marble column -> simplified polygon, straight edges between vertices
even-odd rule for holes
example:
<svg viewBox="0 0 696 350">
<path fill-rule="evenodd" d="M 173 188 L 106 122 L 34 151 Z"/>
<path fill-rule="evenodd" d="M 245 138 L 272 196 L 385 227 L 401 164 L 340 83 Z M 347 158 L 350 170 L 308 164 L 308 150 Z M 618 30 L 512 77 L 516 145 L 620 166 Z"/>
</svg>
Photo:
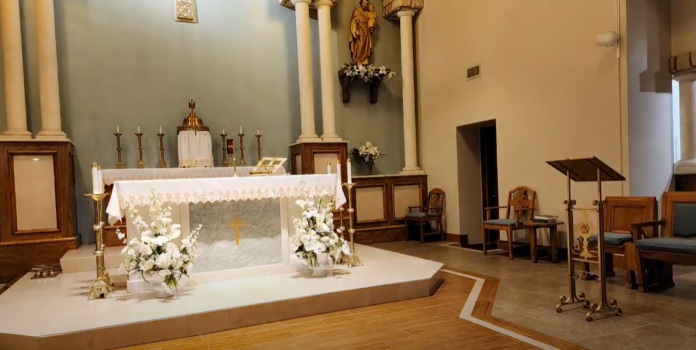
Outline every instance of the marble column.
<svg viewBox="0 0 696 350">
<path fill-rule="evenodd" d="M 680 158 L 675 167 L 675 173 L 696 173 L 696 72 L 677 73 L 674 77 L 679 82 L 679 98 L 680 120 Z"/>
<path fill-rule="evenodd" d="M 57 53 L 55 30 L 54 5 L 53 0 L 35 0 L 35 19 L 37 43 L 39 87 L 41 118 L 41 130 L 37 135 L 37 139 L 56 141 L 68 141 L 66 135 L 61 128 L 61 119 L 58 74 Z"/>
<path fill-rule="evenodd" d="M 297 38 L 298 63 L 299 85 L 301 120 L 301 134 L 296 142 L 321 141 L 315 132 L 312 70 L 311 47 L 310 41 L 311 37 L 309 21 L 309 8 L 312 0 L 292 0 L 295 9 Z"/>
<path fill-rule="evenodd" d="M 25 92 L 23 66 L 23 57 L 21 35 L 19 0 L 0 0 L 0 26 L 2 51 L 5 100 L 7 126 L 7 130 L 0 135 L 0 140 L 31 140 L 31 133 L 28 131 L 25 98 Z"/>
<path fill-rule="evenodd" d="M 334 78 L 336 75 L 333 66 L 333 58 L 331 26 L 331 8 L 336 0 L 316 0 L 314 3 L 318 13 L 320 58 L 322 110 L 323 133 L 321 137 L 323 141 L 341 141 L 341 138 L 336 134 L 335 111 L 334 88 Z"/>
<path fill-rule="evenodd" d="M 403 110 L 404 144 L 405 166 L 401 172 L 403 174 L 423 173 L 417 162 L 416 107 L 415 100 L 415 89 L 414 76 L 415 72 L 414 63 L 413 38 L 413 19 L 416 13 L 416 10 L 407 9 L 396 12 L 400 23 L 401 47 Z"/>
</svg>

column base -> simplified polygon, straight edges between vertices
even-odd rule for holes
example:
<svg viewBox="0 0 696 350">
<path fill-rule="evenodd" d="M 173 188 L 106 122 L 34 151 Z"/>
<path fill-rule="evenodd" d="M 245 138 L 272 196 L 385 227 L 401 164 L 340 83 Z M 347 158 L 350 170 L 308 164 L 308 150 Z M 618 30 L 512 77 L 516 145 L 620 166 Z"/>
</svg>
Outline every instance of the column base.
<svg viewBox="0 0 696 350">
<path fill-rule="evenodd" d="M 70 141 L 65 133 L 61 131 L 41 131 L 36 135 L 36 139 L 38 140 L 45 141 Z"/>
<path fill-rule="evenodd" d="M 425 171 L 416 166 L 417 167 L 407 167 L 403 168 L 401 172 L 398 174 L 403 175 L 416 175 L 425 174 Z"/>
<path fill-rule="evenodd" d="M 325 142 L 339 142 L 343 141 L 341 137 L 335 134 L 331 135 L 327 135 L 325 134 L 321 136 L 321 140 Z"/>
<path fill-rule="evenodd" d="M 297 140 L 296 142 L 298 143 L 311 142 L 320 142 L 323 140 L 315 134 L 313 135 L 300 135 Z"/>
<path fill-rule="evenodd" d="M 676 163 L 675 168 L 675 174 L 696 174 L 696 159 L 691 159 L 689 160 L 682 160 Z"/>
<path fill-rule="evenodd" d="M 32 136 L 31 132 L 27 131 L 14 131 L 8 130 L 0 134 L 0 141 L 30 141 L 32 140 Z"/>
</svg>

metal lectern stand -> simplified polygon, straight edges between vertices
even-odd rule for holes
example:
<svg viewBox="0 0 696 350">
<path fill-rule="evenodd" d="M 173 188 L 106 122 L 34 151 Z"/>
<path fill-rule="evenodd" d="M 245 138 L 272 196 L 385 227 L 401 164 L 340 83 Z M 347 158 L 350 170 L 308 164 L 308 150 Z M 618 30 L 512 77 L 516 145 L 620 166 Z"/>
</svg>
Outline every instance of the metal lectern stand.
<svg viewBox="0 0 696 350">
<path fill-rule="evenodd" d="M 568 199 L 564 202 L 566 206 L 568 227 L 567 234 L 569 281 L 569 295 L 561 297 L 556 309 L 558 313 L 562 312 L 564 305 L 579 303 L 590 310 L 585 317 L 588 322 L 594 321 L 593 314 L 600 312 L 613 312 L 617 317 L 623 313 L 615 300 L 608 300 L 606 288 L 606 274 L 604 242 L 604 204 L 602 192 L 602 181 L 625 181 L 624 177 L 597 158 L 593 157 L 585 159 L 572 159 L 546 162 L 567 177 L 567 193 Z M 576 201 L 571 198 L 571 180 L 578 182 L 597 182 L 598 199 L 592 202 L 594 208 L 575 208 Z M 585 298 L 584 293 L 577 294 L 575 280 L 581 277 L 590 277 L 600 284 L 601 299 L 598 304 L 590 303 Z M 590 248 L 589 238 L 595 234 L 590 223 L 581 223 L 579 235 L 575 235 L 573 215 L 575 211 L 596 212 L 598 216 L 598 227 L 596 228 L 597 244 Z M 585 263 L 597 265 L 599 273 L 594 275 L 588 271 L 576 271 L 575 263 Z"/>
</svg>

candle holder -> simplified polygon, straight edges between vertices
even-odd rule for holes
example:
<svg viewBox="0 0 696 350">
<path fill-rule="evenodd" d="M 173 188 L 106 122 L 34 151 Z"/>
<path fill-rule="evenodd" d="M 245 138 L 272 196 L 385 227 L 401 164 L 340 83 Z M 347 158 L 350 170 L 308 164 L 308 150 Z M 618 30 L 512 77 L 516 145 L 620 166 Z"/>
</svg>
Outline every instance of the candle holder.
<svg viewBox="0 0 696 350">
<path fill-rule="evenodd" d="M 232 165 L 234 169 L 234 177 L 237 177 L 237 172 L 236 157 L 233 156 L 232 161 Z"/>
<path fill-rule="evenodd" d="M 227 134 L 223 132 L 220 136 L 222 140 L 222 152 L 223 150 L 222 157 L 222 162 L 221 166 L 224 167 L 228 167 L 229 165 L 227 156 L 227 152 L 226 139 Z"/>
<path fill-rule="evenodd" d="M 344 214 L 345 210 L 342 206 L 338 209 L 339 211 L 339 225 L 338 230 L 342 238 L 345 238 L 344 233 L 345 233 L 344 218 Z M 348 262 L 348 258 L 344 257 L 338 263 L 342 264 Z"/>
<path fill-rule="evenodd" d="M 244 149 L 243 138 L 245 134 L 243 133 L 239 133 L 238 135 L 240 138 L 240 151 L 241 159 L 239 165 L 242 166 L 246 166 L 246 163 L 244 153 Z"/>
<path fill-rule="evenodd" d="M 144 169 L 145 167 L 143 159 L 143 155 L 142 140 L 143 133 L 138 132 L 138 133 L 134 134 L 138 137 L 138 147 L 139 157 L 138 166 L 136 166 L 140 169 Z"/>
<path fill-rule="evenodd" d="M 104 193 L 98 194 L 89 193 L 85 195 L 94 201 L 95 211 L 95 216 L 93 228 L 96 240 L 94 255 L 96 260 L 96 272 L 97 276 L 92 285 L 88 298 L 88 300 L 101 299 L 109 297 L 109 293 L 113 291 L 112 285 L 114 285 L 110 278 L 105 266 L 104 253 L 105 246 L 104 243 L 103 234 L 104 222 L 102 221 L 103 205 L 103 200 L 108 195 Z"/>
<path fill-rule="evenodd" d="M 261 153 L 261 145 L 260 140 L 262 135 L 259 133 L 258 132 L 255 136 L 257 139 L 257 162 L 261 161 L 262 158 Z"/>
<path fill-rule="evenodd" d="M 114 133 L 115 137 L 116 135 L 117 145 L 116 149 L 117 151 L 117 163 L 116 168 L 119 169 L 124 169 L 124 165 L 122 161 L 122 155 L 121 150 L 122 152 L 121 143 L 121 139 L 122 133 L 118 132 Z"/>
<path fill-rule="evenodd" d="M 159 138 L 159 142 L 160 148 L 159 147 L 160 153 L 159 169 L 160 168 L 166 168 L 168 167 L 165 161 L 164 153 L 163 140 L 163 136 L 164 138 L 165 134 L 160 133 L 158 134 L 157 134 Z"/>
<path fill-rule="evenodd" d="M 354 210 L 352 202 L 352 190 L 355 184 L 351 183 L 344 183 L 343 186 L 347 189 L 348 195 L 348 202 L 349 206 L 348 210 L 349 224 L 350 246 L 350 254 L 348 258 L 348 266 L 351 267 L 359 266 L 363 266 L 358 256 L 355 251 L 354 232 L 355 234 L 354 223 Z"/>
</svg>

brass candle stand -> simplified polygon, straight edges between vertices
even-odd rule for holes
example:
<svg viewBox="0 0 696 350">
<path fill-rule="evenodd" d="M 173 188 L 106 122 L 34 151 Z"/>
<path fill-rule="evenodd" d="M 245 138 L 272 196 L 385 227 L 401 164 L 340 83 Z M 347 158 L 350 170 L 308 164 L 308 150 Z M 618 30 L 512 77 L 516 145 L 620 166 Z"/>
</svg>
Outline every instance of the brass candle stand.
<svg viewBox="0 0 696 350">
<path fill-rule="evenodd" d="M 124 169 L 124 165 L 122 161 L 122 155 L 121 150 L 122 152 L 121 143 L 121 139 L 122 133 L 118 132 L 114 133 L 115 137 L 116 135 L 117 145 L 116 149 L 117 151 L 117 163 L 116 168 L 119 169 Z"/>
<path fill-rule="evenodd" d="M 344 183 L 343 186 L 347 189 L 348 195 L 348 202 L 349 206 L 348 210 L 349 223 L 349 227 L 348 231 L 350 236 L 350 254 L 348 260 L 348 267 L 362 266 L 363 265 L 355 251 L 354 232 L 355 234 L 354 223 L 354 209 L 352 203 L 352 190 L 355 184 L 351 183 Z"/>
<path fill-rule="evenodd" d="M 239 165 L 242 166 L 246 166 L 246 163 L 244 153 L 244 149 L 243 138 L 245 134 L 243 133 L 239 133 L 238 135 L 240 138 L 240 151 L 241 159 Z"/>
<path fill-rule="evenodd" d="M 222 157 L 222 162 L 221 166 L 224 167 L 228 167 L 229 165 L 227 155 L 227 151 L 226 138 L 227 134 L 223 132 L 220 136 L 222 140 L 222 152 L 223 150 Z"/>
<path fill-rule="evenodd" d="M 138 133 L 134 134 L 138 137 L 138 147 L 139 157 L 138 166 L 136 166 L 140 169 L 144 169 L 145 167 L 143 159 L 143 155 L 142 140 L 143 133 L 138 132 Z"/>
<path fill-rule="evenodd" d="M 237 177 L 237 170 L 236 157 L 233 156 L 232 159 L 232 165 L 234 169 L 234 177 Z"/>
<path fill-rule="evenodd" d="M 257 163 L 259 160 L 260 162 L 262 158 L 261 153 L 261 145 L 260 140 L 262 135 L 259 133 L 258 132 L 255 136 L 257 140 Z"/>
<path fill-rule="evenodd" d="M 163 138 L 165 135 L 166 134 L 158 133 L 159 141 L 160 149 L 159 147 L 160 153 L 159 169 L 160 168 L 167 168 L 167 164 L 166 164 L 164 155 Z"/>
<path fill-rule="evenodd" d="M 93 228 L 96 240 L 94 255 L 96 260 L 96 272 L 97 276 L 92 285 L 89 295 L 88 300 L 100 299 L 109 297 L 109 293 L 113 291 L 113 284 L 107 271 L 105 266 L 104 253 L 105 246 L 104 244 L 103 233 L 104 223 L 101 219 L 103 214 L 103 200 L 108 195 L 104 193 L 98 194 L 89 193 L 84 195 L 94 200 L 95 212 L 95 218 Z"/>
</svg>

